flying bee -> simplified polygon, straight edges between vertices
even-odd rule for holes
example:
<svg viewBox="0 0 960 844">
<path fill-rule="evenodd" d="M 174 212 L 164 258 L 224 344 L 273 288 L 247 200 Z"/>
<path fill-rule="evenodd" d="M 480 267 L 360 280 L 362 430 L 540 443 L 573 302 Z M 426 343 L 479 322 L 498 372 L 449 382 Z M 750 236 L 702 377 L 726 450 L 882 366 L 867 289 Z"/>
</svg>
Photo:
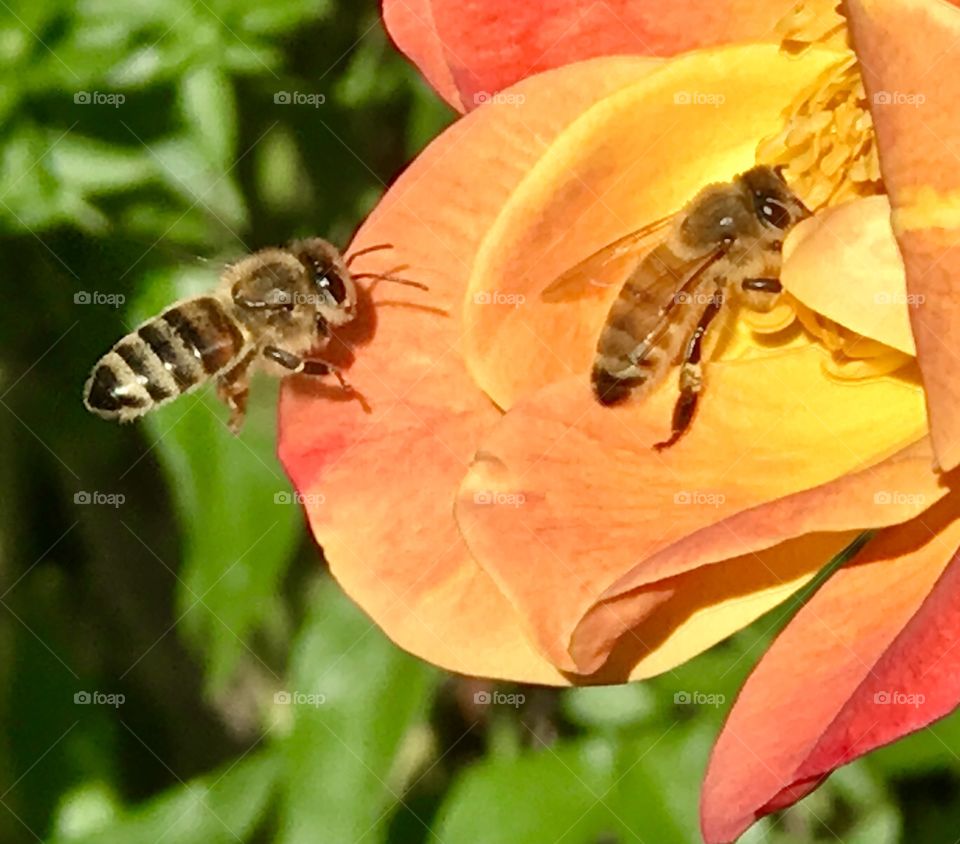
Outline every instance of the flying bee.
<svg viewBox="0 0 960 844">
<path fill-rule="evenodd" d="M 792 226 L 811 213 L 784 181 L 781 168 L 757 166 L 735 177 L 732 182 L 710 185 L 698 193 L 680 212 L 653 223 L 606 246 L 564 273 L 544 290 L 541 297 L 549 303 L 579 299 L 608 285 L 605 279 L 626 279 L 611 307 L 599 338 L 591 376 L 594 395 L 601 404 L 612 405 L 642 399 L 665 379 L 674 367 L 679 366 L 679 395 L 674 408 L 670 438 L 654 446 L 658 451 L 674 444 L 691 425 L 703 386 L 704 345 L 706 334 L 720 314 L 735 315 L 740 306 L 764 312 L 773 309 L 782 290 L 779 278 L 783 239 Z"/>
<path fill-rule="evenodd" d="M 319 237 L 290 242 L 285 248 L 266 248 L 251 254 L 226 268 L 217 287 L 208 293 L 179 301 L 117 342 L 96 364 L 83 390 L 86 409 L 106 419 L 129 422 L 215 379 L 219 396 L 230 408 L 229 430 L 238 433 L 244 421 L 251 373 L 260 366 L 278 376 L 300 373 L 311 376 L 335 375 L 345 391 L 350 389 L 340 372 L 328 362 L 306 355 L 330 339 L 332 330 L 355 319 L 357 307 L 357 280 L 364 278 L 397 282 L 426 289 L 419 283 L 379 273 L 351 274 L 349 264 L 361 254 L 391 247 L 386 243 L 355 252 L 346 261 L 335 247 Z"/>
</svg>

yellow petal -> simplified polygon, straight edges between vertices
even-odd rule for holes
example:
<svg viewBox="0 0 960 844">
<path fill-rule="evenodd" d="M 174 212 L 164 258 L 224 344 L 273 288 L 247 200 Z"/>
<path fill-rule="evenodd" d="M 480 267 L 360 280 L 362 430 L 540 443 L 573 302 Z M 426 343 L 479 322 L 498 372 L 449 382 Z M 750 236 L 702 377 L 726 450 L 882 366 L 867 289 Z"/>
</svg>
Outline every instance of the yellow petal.
<svg viewBox="0 0 960 844">
<path fill-rule="evenodd" d="M 853 384 L 833 381 L 822 376 L 823 349 L 809 346 L 766 357 L 710 364 L 701 408 L 690 432 L 672 448 L 660 453 L 650 448 L 667 434 L 676 389 L 669 384 L 641 404 L 612 408 L 598 406 L 583 375 L 553 385 L 515 405 L 484 441 L 461 489 L 456 513 L 471 552 L 525 619 L 541 651 L 560 669 L 591 674 L 616 647 L 625 648 L 600 676 L 607 681 L 651 674 L 681 662 L 774 606 L 807 579 L 851 536 L 838 533 L 908 519 L 935 501 L 938 488 L 927 456 L 909 461 L 882 461 L 925 435 L 923 394 L 916 382 L 891 376 Z M 874 467 L 841 495 L 814 489 Z M 778 504 L 785 496 L 804 495 L 792 508 Z M 786 542 L 805 536 L 799 546 Z"/>
<path fill-rule="evenodd" d="M 804 305 L 862 336 L 871 338 L 911 356 L 916 354 L 909 316 L 909 301 L 903 262 L 890 224 L 890 205 L 886 196 L 875 196 L 857 200 L 823 211 L 798 225 L 784 243 L 784 265 L 780 276 L 784 287 Z"/>
<path fill-rule="evenodd" d="M 799 59 L 782 54 L 775 46 L 754 44 L 703 51 L 679 57 L 632 86 L 602 99 L 555 139 L 510 198 L 477 254 L 465 307 L 465 353 L 472 376 L 500 407 L 510 407 L 518 398 L 571 373 L 587 371 L 600 327 L 617 286 L 613 285 L 606 295 L 578 303 L 541 303 L 540 294 L 557 276 L 596 250 L 635 229 L 675 211 L 707 183 L 727 179 L 753 165 L 757 140 L 779 129 L 784 108 L 838 58 L 835 52 L 812 48 Z"/>
</svg>

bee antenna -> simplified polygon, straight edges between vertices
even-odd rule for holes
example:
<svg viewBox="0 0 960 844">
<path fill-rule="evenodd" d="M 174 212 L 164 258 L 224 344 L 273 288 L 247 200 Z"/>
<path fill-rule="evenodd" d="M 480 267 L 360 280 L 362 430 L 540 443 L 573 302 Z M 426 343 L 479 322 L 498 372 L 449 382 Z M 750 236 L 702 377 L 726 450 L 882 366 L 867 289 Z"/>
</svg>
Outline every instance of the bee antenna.
<svg viewBox="0 0 960 844">
<path fill-rule="evenodd" d="M 429 287 L 423 283 L 391 275 L 375 273 L 363 273 L 352 276 L 354 280 L 366 278 L 371 278 L 375 280 L 369 286 L 368 290 L 372 291 L 380 281 L 392 282 L 406 286 L 414 287 L 421 290 L 428 291 Z"/>
<path fill-rule="evenodd" d="M 373 252 L 393 248 L 393 244 L 387 243 L 383 243 L 367 247 L 351 254 L 350 256 L 345 259 L 345 264 L 349 267 L 354 260 L 358 257 Z"/>
</svg>

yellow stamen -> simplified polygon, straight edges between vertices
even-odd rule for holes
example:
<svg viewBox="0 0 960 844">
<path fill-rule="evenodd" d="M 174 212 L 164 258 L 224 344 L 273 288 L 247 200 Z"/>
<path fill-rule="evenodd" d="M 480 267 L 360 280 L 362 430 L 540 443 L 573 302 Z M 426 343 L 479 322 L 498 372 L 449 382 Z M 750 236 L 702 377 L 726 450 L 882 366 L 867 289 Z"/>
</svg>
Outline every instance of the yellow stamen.
<svg viewBox="0 0 960 844">
<path fill-rule="evenodd" d="M 783 49 L 793 53 L 801 53 L 814 43 L 839 48 L 847 46 L 846 20 L 839 12 L 840 3 L 835 0 L 801 0 L 777 24 L 776 31 L 780 36 Z"/>
<path fill-rule="evenodd" d="M 758 144 L 757 162 L 785 166 L 791 186 L 812 210 L 883 192 L 873 123 L 856 55 L 850 48 L 847 25 L 837 0 L 808 0 L 799 3 L 777 25 L 783 51 L 799 55 L 814 45 L 828 46 L 840 53 L 840 57 L 785 110 L 783 130 Z M 847 381 L 860 381 L 902 371 L 915 361 L 910 355 L 852 331 L 809 308 L 788 294 L 783 294 L 776 308 L 768 314 L 744 314 L 744 326 L 755 335 L 754 343 L 762 345 L 778 338 L 791 336 L 786 331 L 795 321 L 805 342 L 816 342 L 828 352 L 823 369 L 831 378 Z M 926 218 L 927 198 L 919 196 L 912 216 L 903 218 L 905 224 Z"/>
<path fill-rule="evenodd" d="M 913 357 L 879 342 L 856 333 L 812 310 L 790 297 L 798 320 L 807 332 L 819 341 L 821 345 L 831 353 L 831 357 L 824 363 L 824 370 L 828 375 L 841 380 L 861 380 L 891 374 L 913 363 Z"/>
<path fill-rule="evenodd" d="M 836 0 L 808 0 L 797 5 L 778 25 L 782 50 L 798 54 L 813 45 L 829 45 L 844 55 L 818 78 L 814 86 L 801 94 L 785 112 L 785 125 L 781 132 L 763 140 L 757 147 L 757 161 L 773 165 L 785 165 L 792 186 L 813 210 L 882 191 L 874 129 L 856 56 L 848 46 L 846 21 L 839 12 Z"/>
</svg>

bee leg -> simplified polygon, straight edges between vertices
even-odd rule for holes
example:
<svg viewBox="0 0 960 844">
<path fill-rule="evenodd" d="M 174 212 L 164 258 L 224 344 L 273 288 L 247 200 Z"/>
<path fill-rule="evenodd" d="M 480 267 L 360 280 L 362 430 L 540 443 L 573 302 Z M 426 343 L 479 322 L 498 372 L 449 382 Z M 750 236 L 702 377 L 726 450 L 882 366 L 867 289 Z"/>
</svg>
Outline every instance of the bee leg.
<svg viewBox="0 0 960 844">
<path fill-rule="evenodd" d="M 766 277 L 767 278 L 748 278 L 741 281 L 742 298 L 745 304 L 752 309 L 761 313 L 768 312 L 774 308 L 782 291 L 782 285 L 779 279 Z"/>
<path fill-rule="evenodd" d="M 235 435 L 239 434 L 245 419 L 249 389 L 249 368 L 252 361 L 253 355 L 249 353 L 241 362 L 220 377 L 217 382 L 217 394 L 230 410 L 230 417 L 228 421 L 228 429 Z"/>
<path fill-rule="evenodd" d="M 723 306 L 722 292 L 717 291 L 703 312 L 693 334 L 687 344 L 680 372 L 680 394 L 674 407 L 671 436 L 667 440 L 654 445 L 654 450 L 661 451 L 675 444 L 689 428 L 693 420 L 703 386 L 702 363 L 702 347 L 703 339 L 711 323 Z"/>
<path fill-rule="evenodd" d="M 782 284 L 779 279 L 773 278 L 750 278 L 742 280 L 741 286 L 745 292 L 761 292 L 773 294 L 779 294 L 782 290 Z"/>
<path fill-rule="evenodd" d="M 266 346 L 263 351 L 264 355 L 293 373 L 297 373 L 312 376 L 318 376 L 333 374 L 339 382 L 343 390 L 348 391 L 352 389 L 338 368 L 324 361 L 316 360 L 306 360 L 295 354 L 283 349 L 273 346 Z"/>
</svg>

